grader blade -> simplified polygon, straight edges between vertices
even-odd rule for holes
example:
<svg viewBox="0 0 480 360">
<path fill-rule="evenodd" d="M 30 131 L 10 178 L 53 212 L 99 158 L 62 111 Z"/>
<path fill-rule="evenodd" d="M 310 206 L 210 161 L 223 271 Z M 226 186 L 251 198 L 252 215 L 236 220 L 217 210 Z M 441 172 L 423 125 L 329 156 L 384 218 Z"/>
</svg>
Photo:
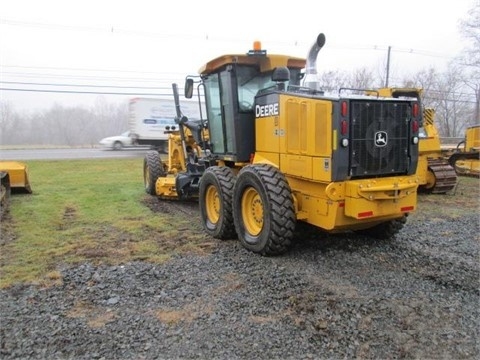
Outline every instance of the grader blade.
<svg viewBox="0 0 480 360">
<path fill-rule="evenodd" d="M 32 193 L 32 192 L 29 180 L 28 171 L 27 165 L 21 162 L 11 161 L 0 161 L 0 171 L 8 173 L 10 181 L 10 187 L 12 192 L 21 193 Z"/>
</svg>

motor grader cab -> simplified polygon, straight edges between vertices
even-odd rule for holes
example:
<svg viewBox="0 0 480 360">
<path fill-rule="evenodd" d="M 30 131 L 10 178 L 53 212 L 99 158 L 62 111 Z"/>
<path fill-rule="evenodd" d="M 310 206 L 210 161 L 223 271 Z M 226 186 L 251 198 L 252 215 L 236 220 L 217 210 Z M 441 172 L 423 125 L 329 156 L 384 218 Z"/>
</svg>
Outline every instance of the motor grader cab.
<svg viewBox="0 0 480 360">
<path fill-rule="evenodd" d="M 10 198 L 11 193 L 30 193 L 32 192 L 29 180 L 27 164 L 15 161 L 0 161 L 0 217 L 3 217 L 7 211 L 9 206 Z"/>
<path fill-rule="evenodd" d="M 417 169 L 416 173 L 419 179 L 419 190 L 428 193 L 439 194 L 443 194 L 455 188 L 457 183 L 457 176 L 454 168 L 450 165 L 441 148 L 440 138 L 439 133 L 434 122 L 435 118 L 435 109 L 423 107 L 423 114 L 422 125 L 419 131 L 419 156 Z M 381 88 L 372 92 L 377 92 L 379 96 L 394 97 L 394 98 L 407 97 L 415 98 L 421 101 L 421 97 L 423 90 L 420 88 L 398 88 Z"/>
<path fill-rule="evenodd" d="M 480 125 L 476 125 L 467 128 L 465 134 L 465 139 L 458 144 L 455 152 L 451 154 L 448 160 L 452 167 L 454 167 L 456 171 L 459 175 L 468 176 L 480 177 Z"/>
<path fill-rule="evenodd" d="M 305 222 L 329 232 L 354 231 L 380 238 L 390 238 L 402 228 L 408 214 L 416 210 L 418 178 L 415 174 L 418 160 L 418 142 L 421 107 L 418 99 L 390 98 L 353 94 L 347 89 L 340 89 L 336 94 L 324 94 L 317 79 L 316 58 L 325 41 L 325 35 L 319 34 L 305 59 L 282 55 L 270 55 L 256 42 L 254 49 L 245 54 L 223 55 L 208 62 L 199 71 L 199 77 L 186 77 L 185 97 L 191 97 L 195 87 L 200 97 L 205 98 L 208 139 L 200 148 L 206 154 L 202 163 L 203 169 L 198 179 L 191 177 L 189 189 L 197 189 L 201 219 L 206 232 L 217 239 L 238 238 L 246 249 L 264 255 L 280 254 L 287 250 L 293 237 L 297 222 Z M 162 189 L 167 176 L 155 178 L 157 192 Z M 146 169 L 158 165 L 146 161 Z"/>
</svg>

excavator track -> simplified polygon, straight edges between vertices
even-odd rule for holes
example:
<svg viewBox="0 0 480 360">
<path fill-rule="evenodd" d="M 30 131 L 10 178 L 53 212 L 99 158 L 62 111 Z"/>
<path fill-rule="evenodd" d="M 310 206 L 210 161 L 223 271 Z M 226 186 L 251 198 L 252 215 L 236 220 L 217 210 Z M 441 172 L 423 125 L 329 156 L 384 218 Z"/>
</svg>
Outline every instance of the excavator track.
<svg viewBox="0 0 480 360">
<path fill-rule="evenodd" d="M 451 166 L 446 160 L 440 159 L 428 159 L 428 169 L 431 174 L 435 177 L 434 186 L 426 190 L 433 194 L 438 194 L 445 193 L 455 188 L 457 184 L 457 175 L 454 167 Z"/>
</svg>

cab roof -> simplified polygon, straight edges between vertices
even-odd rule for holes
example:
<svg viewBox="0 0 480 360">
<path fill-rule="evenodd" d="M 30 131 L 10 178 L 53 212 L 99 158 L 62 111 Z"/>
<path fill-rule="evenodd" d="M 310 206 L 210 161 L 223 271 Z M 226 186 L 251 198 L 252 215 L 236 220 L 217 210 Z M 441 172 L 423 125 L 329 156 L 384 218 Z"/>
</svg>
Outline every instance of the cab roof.
<svg viewBox="0 0 480 360">
<path fill-rule="evenodd" d="M 294 68 L 301 69 L 305 68 L 306 63 L 306 59 L 284 55 L 267 55 L 264 53 L 260 54 L 231 54 L 223 55 L 213 59 L 202 66 L 199 70 L 199 75 L 207 75 L 215 72 L 225 66 L 231 64 L 252 65 L 256 65 L 259 67 L 261 72 L 268 72 L 277 67 L 284 66 L 290 68 Z"/>
</svg>

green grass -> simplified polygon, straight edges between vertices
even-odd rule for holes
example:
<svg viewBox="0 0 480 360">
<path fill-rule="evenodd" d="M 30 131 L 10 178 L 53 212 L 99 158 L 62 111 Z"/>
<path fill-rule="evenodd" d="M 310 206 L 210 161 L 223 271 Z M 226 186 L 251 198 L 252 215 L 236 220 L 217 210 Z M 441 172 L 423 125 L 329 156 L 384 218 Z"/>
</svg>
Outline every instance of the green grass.
<svg viewBox="0 0 480 360">
<path fill-rule="evenodd" d="M 152 212 L 144 200 L 153 198 L 145 192 L 143 186 L 143 159 L 130 159 L 54 161 L 28 161 L 28 165 L 32 194 L 12 194 L 9 214 L 1 224 L 0 271 L 0 287 L 5 287 L 17 282 L 46 282 L 58 280 L 58 266 L 86 261 L 115 264 L 141 259 L 146 261 L 159 262 L 166 260 L 175 252 L 189 250 L 187 245 L 176 246 L 173 242 L 182 228 L 187 228 L 191 218 L 172 220 L 171 215 Z"/>
</svg>

